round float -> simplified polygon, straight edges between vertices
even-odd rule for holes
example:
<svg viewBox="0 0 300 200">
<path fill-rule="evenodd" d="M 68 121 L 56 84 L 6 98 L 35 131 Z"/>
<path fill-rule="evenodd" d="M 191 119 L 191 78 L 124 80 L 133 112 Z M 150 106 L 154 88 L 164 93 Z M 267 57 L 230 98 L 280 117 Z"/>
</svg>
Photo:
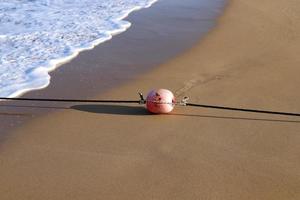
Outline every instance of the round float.
<svg viewBox="0 0 300 200">
<path fill-rule="evenodd" d="M 148 93 L 146 100 L 146 107 L 149 112 L 157 114 L 164 114 L 169 113 L 174 109 L 175 103 L 175 98 L 173 94 L 170 90 L 164 89 L 156 89 L 158 90 L 153 90 Z"/>
</svg>

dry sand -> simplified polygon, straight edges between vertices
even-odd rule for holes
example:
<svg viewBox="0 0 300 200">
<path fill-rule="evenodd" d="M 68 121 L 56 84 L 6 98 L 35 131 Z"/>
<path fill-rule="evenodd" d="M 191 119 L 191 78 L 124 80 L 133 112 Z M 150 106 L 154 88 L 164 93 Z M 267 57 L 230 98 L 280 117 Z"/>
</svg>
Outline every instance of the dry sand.
<svg viewBox="0 0 300 200">
<path fill-rule="evenodd" d="M 178 107 L 172 115 L 149 115 L 139 106 L 76 105 L 72 108 L 34 120 L 13 133 L 9 140 L 2 144 L 0 154 L 0 199 L 223 199 L 260 199 L 267 200 L 300 199 L 300 118 L 242 113 L 183 107 Z M 300 46 L 300 5 L 298 0 L 283 1 L 279 0 L 231 0 L 217 27 L 191 50 L 152 71 L 125 85 L 98 96 L 98 98 L 118 98 L 123 97 L 136 98 L 136 90 L 147 91 L 153 88 L 163 87 L 173 90 L 179 98 L 187 94 L 193 102 L 294 112 L 300 112 L 299 73 L 300 60 L 299 56 Z"/>
</svg>

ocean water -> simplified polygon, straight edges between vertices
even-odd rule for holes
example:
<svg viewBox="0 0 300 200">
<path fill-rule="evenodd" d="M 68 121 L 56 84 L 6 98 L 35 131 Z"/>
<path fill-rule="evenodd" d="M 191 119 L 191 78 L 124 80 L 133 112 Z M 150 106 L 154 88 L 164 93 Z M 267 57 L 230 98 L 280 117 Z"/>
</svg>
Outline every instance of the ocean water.
<svg viewBox="0 0 300 200">
<path fill-rule="evenodd" d="M 48 72 L 54 69 L 61 63 L 74 57 L 82 50 L 90 49 L 99 44 L 112 38 L 113 35 L 124 31 L 131 26 L 130 22 L 123 20 L 130 12 L 151 6 L 156 0 L 0 0 L 0 97 L 16 97 L 28 91 L 46 87 L 50 82 L 50 77 Z"/>
</svg>

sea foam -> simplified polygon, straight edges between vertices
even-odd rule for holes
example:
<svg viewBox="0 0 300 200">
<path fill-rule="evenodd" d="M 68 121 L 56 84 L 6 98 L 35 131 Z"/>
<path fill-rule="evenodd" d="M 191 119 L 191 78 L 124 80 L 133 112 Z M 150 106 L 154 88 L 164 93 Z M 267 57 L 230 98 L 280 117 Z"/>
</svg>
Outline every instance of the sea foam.
<svg viewBox="0 0 300 200">
<path fill-rule="evenodd" d="M 151 6 L 157 0 L 0 0 L 0 97 L 16 97 L 28 91 L 44 88 L 50 83 L 50 77 L 48 72 L 54 69 L 61 63 L 74 57 L 81 51 L 92 48 L 96 45 L 112 38 L 113 35 L 124 31 L 131 25 L 130 22 L 122 20 L 132 11 Z"/>
</svg>

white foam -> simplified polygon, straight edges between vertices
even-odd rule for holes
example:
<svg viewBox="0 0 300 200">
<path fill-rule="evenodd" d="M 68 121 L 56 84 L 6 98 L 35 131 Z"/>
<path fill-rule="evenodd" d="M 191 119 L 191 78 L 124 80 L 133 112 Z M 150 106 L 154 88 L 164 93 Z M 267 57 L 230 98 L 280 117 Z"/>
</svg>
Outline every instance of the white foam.
<svg viewBox="0 0 300 200">
<path fill-rule="evenodd" d="M 157 0 L 0 0 L 0 97 L 15 97 L 31 90 L 41 89 L 47 87 L 50 81 L 49 71 L 53 70 L 60 64 L 65 62 L 77 56 L 80 51 L 90 49 L 99 44 L 112 38 L 113 35 L 120 33 L 129 28 L 131 24 L 123 19 L 129 15 L 132 11 L 151 6 Z"/>
</svg>

